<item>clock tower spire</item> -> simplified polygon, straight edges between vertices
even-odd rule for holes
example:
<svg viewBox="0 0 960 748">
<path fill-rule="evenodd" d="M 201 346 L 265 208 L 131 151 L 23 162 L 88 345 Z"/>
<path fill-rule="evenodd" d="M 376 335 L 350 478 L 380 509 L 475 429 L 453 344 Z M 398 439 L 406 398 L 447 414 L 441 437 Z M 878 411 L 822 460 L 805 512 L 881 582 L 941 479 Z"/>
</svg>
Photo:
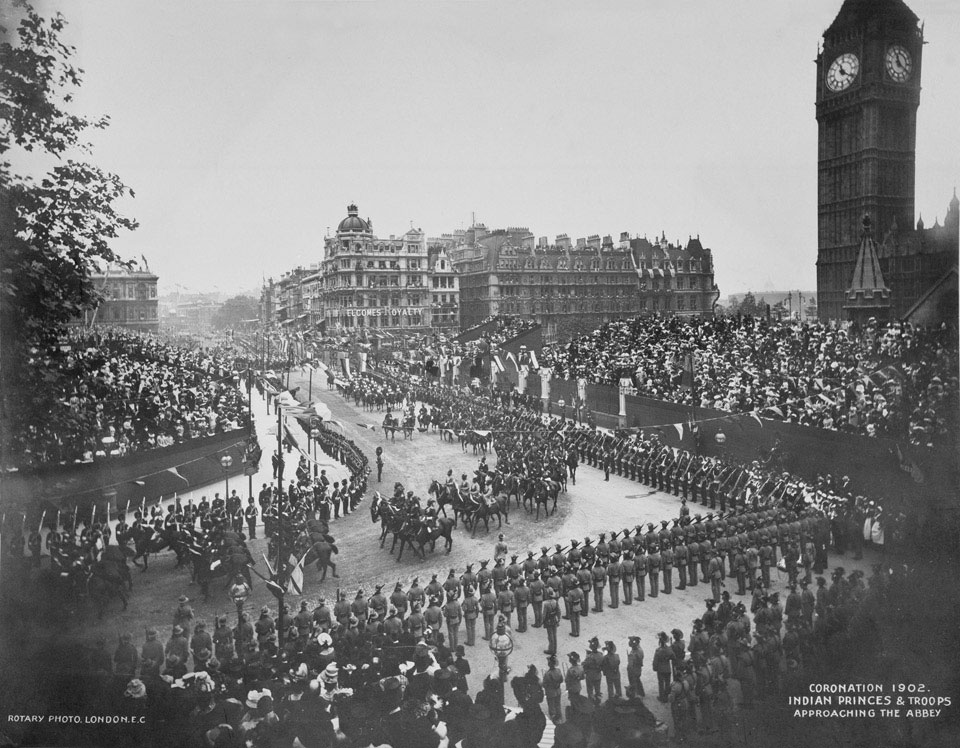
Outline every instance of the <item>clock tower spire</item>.
<svg viewBox="0 0 960 748">
<path fill-rule="evenodd" d="M 857 263 L 862 215 L 868 214 L 874 218 L 875 236 L 882 238 L 893 225 L 914 226 L 916 114 L 919 103 L 923 37 L 918 18 L 902 0 L 844 0 L 836 18 L 824 33 L 822 49 L 817 58 L 816 115 L 818 126 L 818 249 L 817 270 L 818 312 L 821 320 L 844 318 L 844 299 Z"/>
</svg>

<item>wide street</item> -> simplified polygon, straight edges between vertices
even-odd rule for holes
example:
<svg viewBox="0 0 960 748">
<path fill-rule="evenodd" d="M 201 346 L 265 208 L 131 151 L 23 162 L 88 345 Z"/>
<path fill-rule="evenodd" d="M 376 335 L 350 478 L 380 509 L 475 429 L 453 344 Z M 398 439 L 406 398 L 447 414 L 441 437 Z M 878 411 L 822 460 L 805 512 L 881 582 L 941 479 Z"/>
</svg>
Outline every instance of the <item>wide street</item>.
<svg viewBox="0 0 960 748">
<path fill-rule="evenodd" d="M 471 475 L 480 457 L 463 453 L 458 443 L 441 442 L 438 433 L 415 433 L 412 439 L 385 440 L 379 426 L 384 413 L 364 411 L 314 379 L 313 399 L 328 406 L 334 419 L 374 463 L 375 447 L 384 446 L 384 481 L 378 487 L 374 472 L 368 495 L 355 513 L 330 523 L 339 549 L 338 564 L 339 580 L 329 577 L 321 583 L 316 568 L 306 569 L 304 598 L 312 610 L 321 595 L 332 602 L 339 587 L 351 600 L 360 588 L 368 597 L 380 583 L 388 594 L 399 579 L 407 589 L 415 576 L 423 587 L 435 573 L 441 582 L 452 567 L 458 576 L 468 563 L 492 558 L 498 533 L 495 521 L 488 534 L 481 526 L 474 539 L 462 524 L 454 531 L 453 551 L 447 556 L 440 545 L 423 560 L 408 550 L 400 562 L 379 546 L 379 525 L 371 523 L 370 498 L 376 489 L 390 493 L 396 480 L 425 498 L 431 479 L 443 480 L 448 469 Z M 598 533 L 615 531 L 678 516 L 679 498 L 612 474 L 606 483 L 602 471 L 581 464 L 576 485 L 560 496 L 556 514 L 536 520 L 522 508 L 511 507 L 510 521 L 501 528 L 511 552 L 525 558 L 527 549 L 539 553 L 540 546 L 567 545 L 572 538 L 597 537 Z M 561 663 L 570 650 L 585 653 L 590 637 L 614 641 L 625 663 L 628 635 L 639 635 L 646 655 L 644 678 L 648 706 L 661 719 L 667 719 L 667 708 L 656 700 L 656 679 L 650 670 L 657 632 L 678 628 L 689 633 L 693 619 L 702 614 L 710 586 L 703 584 L 665 595 L 583 618 L 579 640 L 569 637 L 569 624 L 562 620 L 559 635 Z M 212 584 L 208 602 L 201 600 L 186 568 L 176 569 L 173 553 L 165 552 L 153 558 L 147 573 L 134 572 L 134 590 L 126 613 L 115 602 L 101 624 L 90 618 L 82 626 L 84 640 L 100 634 L 113 642 L 119 631 L 129 631 L 140 641 L 147 626 L 158 626 L 163 640 L 167 637 L 178 595 L 188 594 L 197 617 L 211 622 L 216 614 L 228 614 L 232 623 L 237 613 L 222 584 Z M 254 491 L 271 479 L 270 455 L 276 448 L 276 415 L 268 413 L 264 399 L 254 396 L 253 408 L 263 452 L 260 473 L 253 478 Z M 546 633 L 534 628 L 515 636 L 515 649 L 510 661 L 515 673 L 522 673 L 529 663 L 545 669 Z M 494 670 L 494 660 L 480 638 L 476 647 L 466 653 L 472 665 L 471 690 L 478 691 L 484 678 Z M 275 600 L 257 579 L 246 608 L 255 618 L 262 604 L 275 609 Z M 267 573 L 261 554 L 267 549 L 261 528 L 251 546 L 260 573 Z M 289 386 L 301 388 L 297 397 L 307 399 L 308 375 L 293 370 Z M 319 460 L 333 480 L 346 477 L 346 470 L 319 454 Z M 849 571 L 855 568 L 868 569 L 873 554 L 869 553 L 859 563 L 846 558 L 840 562 Z M 221 491 L 222 483 L 182 494 L 184 499 Z M 290 594 L 286 598 L 295 612 L 301 598 Z M 782 591 L 786 581 L 774 575 L 774 587 Z M 359 424 L 376 425 L 376 429 L 363 428 Z M 247 493 L 244 479 L 239 494 Z M 486 459 L 495 465 L 495 454 Z M 230 488 L 240 488 L 233 479 Z M 703 508 L 693 504 L 693 513 Z M 300 438 L 299 427 L 291 424 Z"/>
</svg>

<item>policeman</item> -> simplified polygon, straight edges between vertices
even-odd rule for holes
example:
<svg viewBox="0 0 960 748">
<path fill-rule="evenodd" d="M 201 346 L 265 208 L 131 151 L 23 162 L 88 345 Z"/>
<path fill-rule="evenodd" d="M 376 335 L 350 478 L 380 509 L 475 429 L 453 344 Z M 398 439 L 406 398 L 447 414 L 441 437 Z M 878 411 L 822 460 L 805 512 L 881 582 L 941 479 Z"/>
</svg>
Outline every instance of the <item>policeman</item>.
<svg viewBox="0 0 960 748">
<path fill-rule="evenodd" d="M 480 607 L 479 602 L 474 595 L 474 590 L 473 586 L 468 585 L 464 587 L 464 599 L 461 605 L 462 613 L 466 628 L 466 644 L 469 646 L 475 646 L 476 621 L 479 615 Z"/>
<path fill-rule="evenodd" d="M 253 497 L 249 497 L 248 504 L 244 513 L 245 514 L 248 530 L 248 535 L 250 539 L 256 539 L 256 527 L 258 514 Z"/>
</svg>

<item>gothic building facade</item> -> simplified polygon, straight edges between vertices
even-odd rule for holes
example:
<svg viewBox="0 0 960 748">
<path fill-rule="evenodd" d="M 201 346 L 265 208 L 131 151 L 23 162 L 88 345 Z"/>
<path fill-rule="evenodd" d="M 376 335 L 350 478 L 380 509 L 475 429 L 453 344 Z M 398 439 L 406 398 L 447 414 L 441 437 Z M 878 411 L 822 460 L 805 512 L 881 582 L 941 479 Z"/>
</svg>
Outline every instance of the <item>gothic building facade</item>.
<svg viewBox="0 0 960 748">
<path fill-rule="evenodd" d="M 881 275 L 876 278 L 879 287 L 888 289 L 885 302 L 876 307 L 877 316 L 893 319 L 910 318 L 921 300 L 929 307 L 931 292 L 944 296 L 935 303 L 948 313 L 951 282 L 955 293 L 958 243 L 956 195 L 950 203 L 943 225 L 926 230 L 921 220 L 915 224 L 915 152 L 924 34 L 918 18 L 902 0 L 844 0 L 838 15 L 824 33 L 822 49 L 817 58 L 816 118 L 818 125 L 818 252 L 817 267 L 818 313 L 821 320 L 843 320 L 856 315 L 864 290 L 855 284 L 855 270 L 871 265 L 870 257 L 861 257 L 863 217 L 869 218 Z"/>
</svg>

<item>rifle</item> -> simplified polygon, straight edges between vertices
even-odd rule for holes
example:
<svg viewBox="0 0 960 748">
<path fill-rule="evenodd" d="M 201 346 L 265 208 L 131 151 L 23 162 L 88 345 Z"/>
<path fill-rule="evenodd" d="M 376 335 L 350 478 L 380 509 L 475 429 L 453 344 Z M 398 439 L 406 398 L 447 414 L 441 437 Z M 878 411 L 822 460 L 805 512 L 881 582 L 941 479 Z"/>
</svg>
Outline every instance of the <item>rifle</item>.
<svg viewBox="0 0 960 748">
<path fill-rule="evenodd" d="M 42 513 L 37 532 L 38 534 L 41 532 L 43 524 L 47 511 L 45 508 Z"/>
</svg>

